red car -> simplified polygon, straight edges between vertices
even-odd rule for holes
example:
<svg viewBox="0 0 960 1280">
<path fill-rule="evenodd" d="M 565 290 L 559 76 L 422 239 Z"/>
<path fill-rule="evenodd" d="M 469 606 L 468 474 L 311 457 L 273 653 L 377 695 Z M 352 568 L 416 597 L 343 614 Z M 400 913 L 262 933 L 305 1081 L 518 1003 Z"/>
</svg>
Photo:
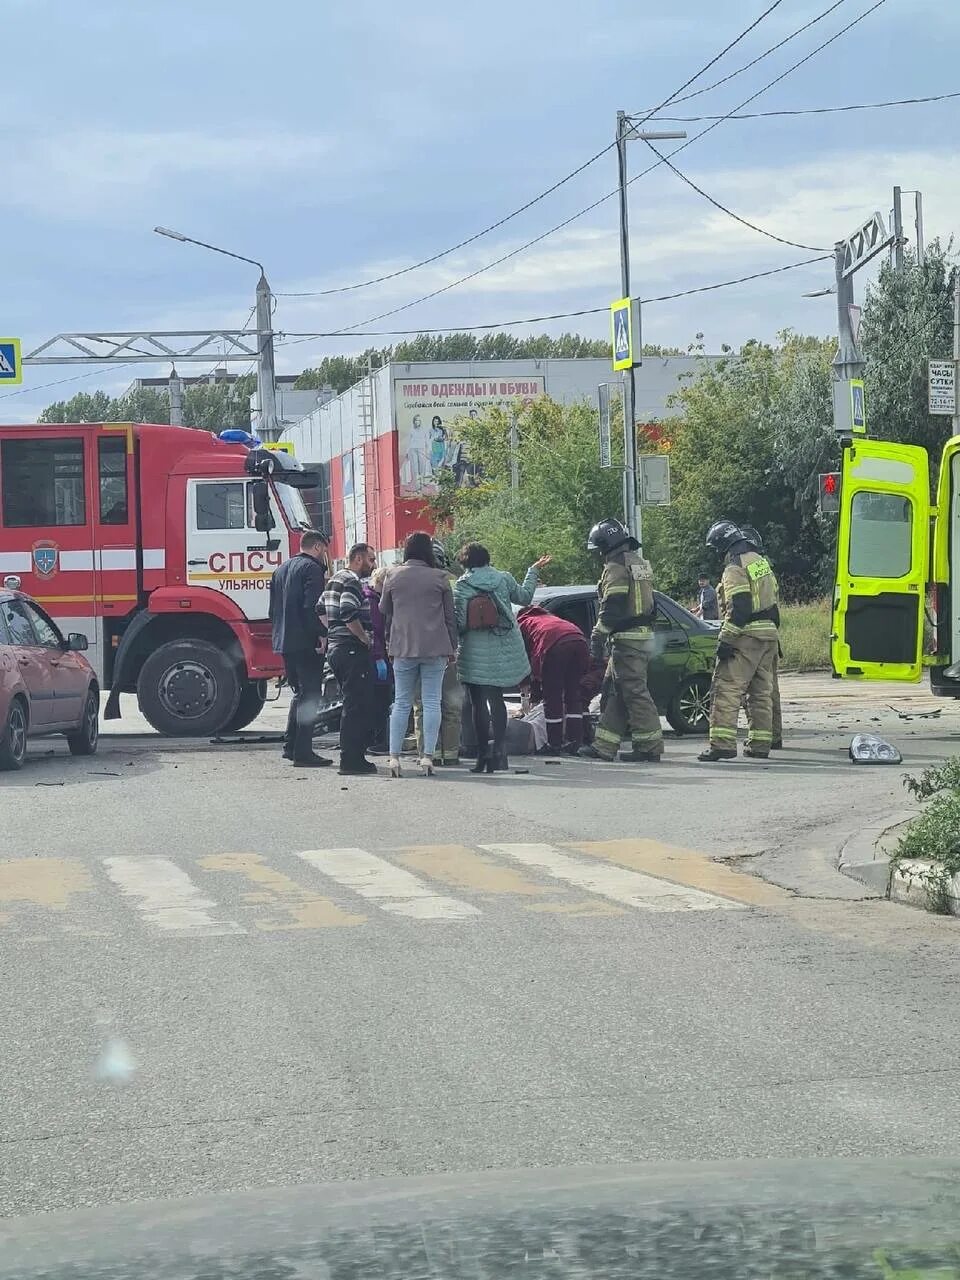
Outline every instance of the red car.
<svg viewBox="0 0 960 1280">
<path fill-rule="evenodd" d="M 7 579 L 0 591 L 0 770 L 19 770 L 24 762 L 28 737 L 65 733 L 72 755 L 92 755 L 98 749 L 100 692 L 94 670 L 81 652 L 89 647 L 86 635 L 72 632 L 66 639 L 38 603 L 12 586 L 16 579 Z"/>
</svg>

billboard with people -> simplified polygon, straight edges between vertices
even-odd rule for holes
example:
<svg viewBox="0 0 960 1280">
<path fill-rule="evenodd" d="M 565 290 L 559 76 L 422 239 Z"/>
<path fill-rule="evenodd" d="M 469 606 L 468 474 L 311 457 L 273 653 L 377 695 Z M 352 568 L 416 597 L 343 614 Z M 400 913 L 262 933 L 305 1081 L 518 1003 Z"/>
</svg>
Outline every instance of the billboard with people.
<svg viewBox="0 0 960 1280">
<path fill-rule="evenodd" d="M 402 496 L 430 496 L 437 492 L 439 472 L 446 467 L 453 472 L 459 484 L 471 483 L 471 469 L 462 444 L 454 438 L 453 424 L 460 417 L 475 417 L 488 408 L 533 400 L 544 394 L 544 377 L 524 376 L 513 379 L 501 376 L 489 379 L 471 377 L 449 378 L 396 378 L 393 385 L 395 422 L 398 434 L 399 488 Z"/>
</svg>

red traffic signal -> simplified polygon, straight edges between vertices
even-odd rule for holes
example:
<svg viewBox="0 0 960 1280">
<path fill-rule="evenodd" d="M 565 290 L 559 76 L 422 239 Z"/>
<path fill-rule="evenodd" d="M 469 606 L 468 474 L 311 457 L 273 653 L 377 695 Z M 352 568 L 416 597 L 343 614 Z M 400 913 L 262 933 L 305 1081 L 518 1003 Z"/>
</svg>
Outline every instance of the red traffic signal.
<svg viewBox="0 0 960 1280">
<path fill-rule="evenodd" d="M 822 514 L 838 514 L 840 506 L 840 472 L 835 472 L 819 474 L 819 508 Z"/>
</svg>

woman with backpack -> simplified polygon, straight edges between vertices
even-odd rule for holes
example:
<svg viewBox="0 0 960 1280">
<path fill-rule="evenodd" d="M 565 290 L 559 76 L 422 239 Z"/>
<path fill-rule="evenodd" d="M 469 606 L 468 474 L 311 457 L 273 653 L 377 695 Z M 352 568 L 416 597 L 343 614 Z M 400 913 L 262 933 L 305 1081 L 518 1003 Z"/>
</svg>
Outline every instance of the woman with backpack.
<svg viewBox="0 0 960 1280">
<path fill-rule="evenodd" d="M 455 582 L 453 590 L 460 641 L 459 664 L 460 681 L 469 692 L 477 741 L 477 760 L 472 770 L 476 773 L 502 771 L 508 768 L 505 750 L 507 715 L 503 691 L 517 685 L 531 672 L 525 648 L 511 605 L 530 605 L 538 582 L 538 571 L 551 561 L 550 555 L 543 556 L 530 566 L 521 585 L 511 574 L 491 568 L 489 551 L 479 543 L 467 543 L 457 557 L 466 572 Z M 492 749 L 489 743 L 491 721 L 493 732 Z"/>
</svg>

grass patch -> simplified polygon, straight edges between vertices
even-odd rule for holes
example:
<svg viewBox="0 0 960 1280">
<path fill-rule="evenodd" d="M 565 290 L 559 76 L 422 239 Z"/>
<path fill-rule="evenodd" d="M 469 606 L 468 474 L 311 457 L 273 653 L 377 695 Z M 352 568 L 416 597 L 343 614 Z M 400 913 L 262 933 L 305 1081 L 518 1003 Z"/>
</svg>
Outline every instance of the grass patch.
<svg viewBox="0 0 960 1280">
<path fill-rule="evenodd" d="M 780 640 L 784 655 L 780 663 L 780 669 L 801 672 L 807 671 L 828 670 L 830 666 L 831 601 L 828 597 L 811 603 L 780 605 L 781 618 Z"/>
</svg>

